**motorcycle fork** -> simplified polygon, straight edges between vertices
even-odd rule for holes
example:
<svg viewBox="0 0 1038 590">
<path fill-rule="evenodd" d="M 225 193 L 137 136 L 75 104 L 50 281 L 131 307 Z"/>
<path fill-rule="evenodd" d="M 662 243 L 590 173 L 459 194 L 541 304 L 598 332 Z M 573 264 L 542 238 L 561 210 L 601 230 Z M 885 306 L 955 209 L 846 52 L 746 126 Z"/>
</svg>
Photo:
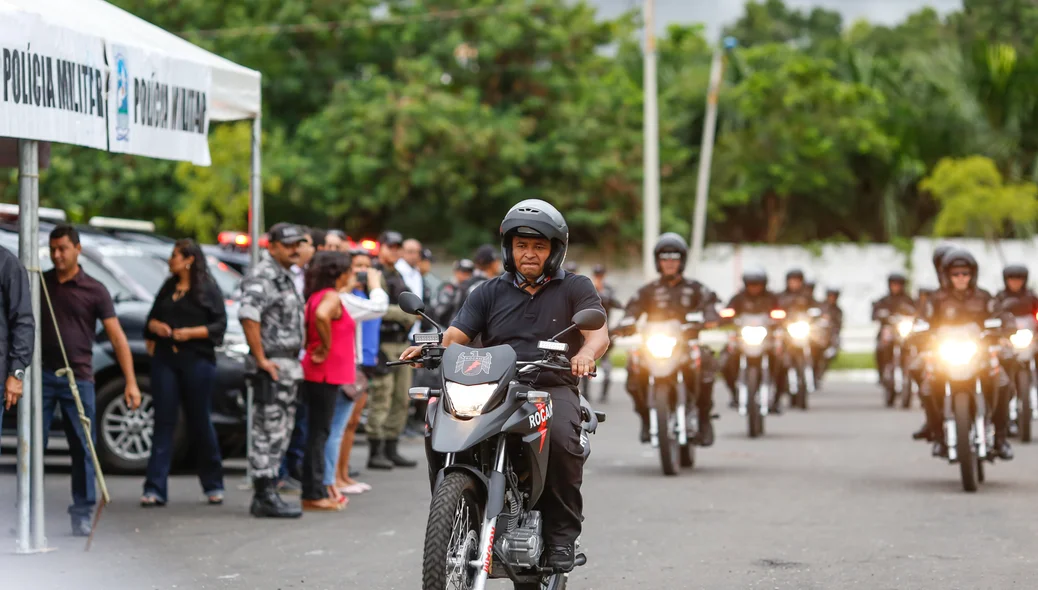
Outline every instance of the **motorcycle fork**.
<svg viewBox="0 0 1038 590">
<path fill-rule="evenodd" d="M 1031 375 L 1030 388 L 1028 394 L 1030 397 L 1032 414 L 1030 418 L 1033 420 L 1038 419 L 1038 383 L 1035 378 L 1037 374 L 1034 359 L 1032 359 L 1027 368 Z"/>
<path fill-rule="evenodd" d="M 979 378 L 976 383 L 975 398 L 975 430 L 977 454 L 980 459 L 987 458 L 988 444 L 988 434 L 986 408 L 981 381 Z M 997 387 L 997 383 L 993 386 Z"/>
<path fill-rule="evenodd" d="M 957 454 L 957 434 L 953 408 L 952 394 L 949 382 L 945 382 L 944 408 L 945 418 L 944 423 L 946 444 L 949 462 L 955 463 L 958 459 Z"/>
<path fill-rule="evenodd" d="M 893 373 L 893 384 L 894 392 L 899 395 L 901 394 L 904 381 L 904 377 L 902 373 L 901 353 L 901 349 L 899 344 L 895 341 L 893 348 L 893 357 L 892 361 Z"/>
<path fill-rule="evenodd" d="M 683 373 L 679 370 L 677 375 L 676 392 L 677 397 L 676 402 L 676 415 L 678 431 L 677 435 L 679 444 L 684 447 L 688 444 L 686 406 L 687 408 L 687 384 L 683 383 Z"/>
<path fill-rule="evenodd" d="M 652 448 L 658 448 L 659 444 L 659 424 L 655 401 L 655 383 L 654 379 L 650 374 L 648 382 L 648 390 L 646 400 L 649 410 L 649 421 L 650 443 Z"/>
<path fill-rule="evenodd" d="M 747 413 L 748 401 L 748 388 L 746 384 L 746 376 L 747 364 L 746 357 L 740 353 L 739 362 L 739 374 L 737 383 L 738 393 L 739 412 L 740 416 L 745 416 Z"/>
<path fill-rule="evenodd" d="M 762 416 L 767 416 L 769 412 L 771 391 L 771 380 L 769 358 L 766 353 L 761 356 L 761 373 L 758 391 L 759 401 L 759 409 Z"/>
<path fill-rule="evenodd" d="M 484 518 L 482 525 L 480 539 L 480 551 L 478 559 L 468 562 L 476 571 L 476 575 L 473 581 L 472 590 L 485 590 L 487 580 L 491 571 L 496 522 L 503 509 L 506 486 L 505 468 L 506 460 L 506 438 L 504 434 L 499 436 L 494 466 L 490 476 L 489 490 Z"/>
<path fill-rule="evenodd" d="M 805 388 L 808 393 L 814 393 L 815 388 L 814 358 L 809 338 L 807 344 L 805 344 L 803 353 L 804 355 L 804 374 Z"/>
</svg>

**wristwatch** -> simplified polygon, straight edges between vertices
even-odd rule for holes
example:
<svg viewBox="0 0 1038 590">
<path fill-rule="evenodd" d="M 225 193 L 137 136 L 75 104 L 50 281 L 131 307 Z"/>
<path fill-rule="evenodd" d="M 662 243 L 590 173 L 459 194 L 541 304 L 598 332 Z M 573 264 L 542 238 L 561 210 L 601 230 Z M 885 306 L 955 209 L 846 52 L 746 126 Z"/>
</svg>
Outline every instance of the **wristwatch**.
<svg viewBox="0 0 1038 590">
<path fill-rule="evenodd" d="M 24 381 L 25 371 L 22 369 L 18 369 L 10 373 L 10 376 L 14 377 L 17 381 Z"/>
</svg>

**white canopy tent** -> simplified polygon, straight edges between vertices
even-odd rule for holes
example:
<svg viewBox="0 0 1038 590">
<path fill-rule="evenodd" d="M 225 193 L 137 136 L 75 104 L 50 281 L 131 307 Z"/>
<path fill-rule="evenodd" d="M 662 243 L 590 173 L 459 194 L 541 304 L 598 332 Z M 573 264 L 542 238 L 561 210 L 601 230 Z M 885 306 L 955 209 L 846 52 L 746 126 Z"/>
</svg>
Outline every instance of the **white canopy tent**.
<svg viewBox="0 0 1038 590">
<path fill-rule="evenodd" d="M 194 68 L 206 68 L 212 74 L 208 95 L 208 119 L 216 121 L 253 120 L 251 194 L 249 216 L 253 263 L 257 258 L 262 219 L 260 138 L 261 98 L 261 74 L 213 54 L 102 0 L 0 0 L 0 20 L 7 14 L 25 13 L 36 16 L 49 26 L 129 47 L 189 64 Z M 18 552 L 27 553 L 45 550 L 43 499 L 42 399 L 39 330 L 37 329 L 34 359 L 25 379 L 25 395 L 18 407 L 19 417 L 18 461 L 19 465 L 18 530 Z M 19 207 L 20 259 L 28 269 L 39 267 L 38 225 L 39 185 L 38 136 L 19 136 Z M 32 307 L 38 329 L 41 320 L 39 282 L 32 279 Z M 115 92 L 115 75 L 108 63 L 108 84 L 100 83 L 107 92 Z"/>
</svg>

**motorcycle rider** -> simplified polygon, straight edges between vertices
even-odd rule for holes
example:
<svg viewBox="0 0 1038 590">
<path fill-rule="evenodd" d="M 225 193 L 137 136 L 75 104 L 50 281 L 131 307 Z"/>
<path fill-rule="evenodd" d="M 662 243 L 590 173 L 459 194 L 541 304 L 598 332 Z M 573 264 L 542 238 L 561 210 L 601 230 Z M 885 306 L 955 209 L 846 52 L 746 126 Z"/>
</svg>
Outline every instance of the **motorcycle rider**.
<svg viewBox="0 0 1038 590">
<path fill-rule="evenodd" d="M 731 309 L 736 317 L 742 314 L 769 314 L 774 310 L 779 309 L 778 297 L 767 289 L 767 274 L 763 268 L 755 268 L 744 271 L 742 278 L 745 287 L 740 291 L 728 302 L 727 309 Z M 727 346 L 722 352 L 722 373 L 731 394 L 730 408 L 738 408 L 737 389 L 737 381 L 739 369 L 739 360 L 732 343 Z M 769 365 L 771 369 L 773 378 L 777 381 L 781 367 L 773 352 L 769 352 Z"/>
<path fill-rule="evenodd" d="M 897 314 L 911 315 L 916 313 L 915 302 L 907 293 L 905 289 L 907 278 L 901 272 L 893 272 L 888 277 L 888 294 L 873 303 L 872 308 L 872 321 L 881 321 L 882 317 Z M 893 342 L 885 343 L 882 338 L 883 330 L 882 326 L 877 334 L 875 355 L 877 369 L 881 383 L 885 382 L 884 377 L 893 357 Z"/>
<path fill-rule="evenodd" d="M 924 314 L 933 332 L 943 326 L 968 324 L 973 323 L 983 327 L 984 321 L 996 314 L 995 303 L 990 293 L 977 287 L 978 266 L 976 260 L 968 251 L 961 249 L 951 249 L 942 256 L 942 280 L 947 282 L 948 287 L 936 293 Z M 1007 436 L 1011 387 L 1005 371 L 998 367 L 996 376 L 986 372 L 981 375 L 982 390 L 989 408 L 993 409 L 992 419 L 995 430 L 994 454 L 1005 460 L 1010 460 L 1014 457 Z M 926 398 L 926 410 L 929 427 L 934 444 L 933 453 L 937 456 L 946 456 L 947 448 L 942 433 L 944 389 L 944 383 L 939 375 L 934 375 L 930 383 L 932 394 Z M 1010 316 L 1003 319 L 1005 328 L 1011 328 L 1014 319 Z"/>
<path fill-rule="evenodd" d="M 468 259 L 462 259 L 455 262 L 453 266 L 453 279 L 449 282 L 444 282 L 440 287 L 433 301 L 431 316 L 442 325 L 448 325 L 455 315 L 459 307 L 456 301 L 460 298 L 459 291 L 462 284 L 471 279 L 476 270 L 473 262 Z"/>
<path fill-rule="evenodd" d="M 617 333 L 630 333 L 642 315 L 647 315 L 649 321 L 666 321 L 676 319 L 684 324 L 687 313 L 702 312 L 706 326 L 716 325 L 720 319 L 716 309 L 717 298 L 714 292 L 698 281 L 682 277 L 688 258 L 688 245 L 679 234 L 669 232 L 660 236 L 653 250 L 659 278 L 641 287 L 627 304 L 625 315 L 618 328 Z M 711 420 L 714 377 L 717 367 L 712 351 L 704 346 L 701 350 L 700 394 L 696 402 L 700 426 L 697 443 L 705 447 L 713 445 L 714 435 Z M 641 418 L 640 441 L 649 442 L 649 411 L 647 403 L 648 373 L 635 367 L 629 359 L 628 366 L 627 390 L 633 399 L 636 411 Z M 683 375 L 686 384 L 692 384 L 691 362 Z"/>
<path fill-rule="evenodd" d="M 542 353 L 537 348 L 538 342 L 552 337 L 569 325 L 574 313 L 588 309 L 596 309 L 604 313 L 600 299 L 590 279 L 581 275 L 566 273 L 562 268 L 568 245 L 569 234 L 567 222 L 556 208 L 543 200 L 529 199 L 516 204 L 505 216 L 500 225 L 501 245 L 505 274 L 487 281 L 470 293 L 463 307 L 443 336 L 442 346 L 469 344 L 477 336 L 481 336 L 483 346 L 511 345 L 520 361 L 540 360 Z M 594 371 L 596 360 L 604 354 L 609 342 L 607 327 L 591 331 L 572 331 L 560 339 L 570 346 L 566 354 L 572 366 L 571 374 L 542 371 L 534 384 L 550 393 L 553 411 L 550 433 L 549 468 L 545 490 L 537 505 L 544 518 L 545 566 L 561 572 L 572 571 L 575 558 L 574 543 L 581 531 L 583 454 L 580 436 L 582 422 L 577 388 L 579 379 Z M 399 357 L 409 361 L 419 356 L 422 347 L 412 346 Z"/>
<path fill-rule="evenodd" d="M 935 247 L 932 256 L 933 267 L 938 280 L 938 288 L 926 293 L 926 307 L 922 303 L 924 293 L 920 292 L 919 303 L 916 308 L 918 313 L 924 314 L 936 294 L 945 291 L 949 286 L 942 270 L 943 269 L 943 256 L 955 248 L 949 243 L 942 243 Z M 920 377 L 919 397 L 925 413 L 933 402 L 929 399 L 932 388 L 931 377 L 933 373 L 932 367 L 928 366 L 928 361 L 921 357 L 919 359 L 920 365 L 919 369 Z M 932 434 L 930 426 L 930 419 L 928 415 L 920 428 L 911 435 L 914 440 L 925 440 L 932 441 Z"/>
<path fill-rule="evenodd" d="M 788 313 L 797 312 L 805 312 L 809 309 L 814 306 L 815 302 L 812 295 L 806 288 L 803 271 L 797 267 L 787 272 L 786 279 L 786 289 L 778 295 L 779 306 Z"/>
<path fill-rule="evenodd" d="M 829 340 L 829 344 L 825 354 L 825 368 L 839 353 L 841 345 L 841 335 L 843 324 L 843 312 L 838 303 L 841 292 L 840 288 L 836 286 L 831 286 L 827 288 L 825 301 L 820 306 L 824 315 L 828 317 L 830 323 Z"/>
<path fill-rule="evenodd" d="M 607 323 L 612 314 L 613 310 L 623 310 L 624 306 L 616 297 L 613 287 L 604 281 L 607 271 L 605 265 L 597 264 L 593 267 L 592 278 L 593 284 L 598 292 L 607 315 Z M 603 383 L 601 399 L 604 403 L 608 396 L 612 364 L 609 359 L 612 348 L 612 336 L 609 346 L 600 365 Z"/>
<path fill-rule="evenodd" d="M 1027 267 L 1021 264 L 1012 264 L 1006 266 L 1003 271 L 1004 288 L 995 295 L 997 309 L 1011 313 L 1015 316 L 1034 316 L 1038 311 L 1038 295 L 1027 286 L 1029 271 Z"/>
</svg>

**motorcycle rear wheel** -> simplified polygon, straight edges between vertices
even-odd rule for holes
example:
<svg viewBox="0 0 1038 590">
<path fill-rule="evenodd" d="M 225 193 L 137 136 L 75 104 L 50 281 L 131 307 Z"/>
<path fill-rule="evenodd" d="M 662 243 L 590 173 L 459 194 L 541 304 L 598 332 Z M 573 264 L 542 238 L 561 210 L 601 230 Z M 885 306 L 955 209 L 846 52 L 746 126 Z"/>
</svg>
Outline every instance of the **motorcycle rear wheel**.
<svg viewBox="0 0 1038 590">
<path fill-rule="evenodd" d="M 804 410 L 808 410 L 808 392 L 805 371 L 805 363 L 803 359 L 798 359 L 795 363 L 795 372 L 798 388 L 798 392 L 793 400 L 793 404 L 797 409 Z"/>
<path fill-rule="evenodd" d="M 431 503 L 425 539 L 423 565 L 423 590 L 466 590 L 471 587 L 476 572 L 467 563 L 479 557 L 480 530 L 484 508 L 479 484 L 467 473 L 449 472 L 434 493 Z"/>
<path fill-rule="evenodd" d="M 957 394 L 953 398 L 952 403 L 955 420 L 956 436 L 956 448 L 963 488 L 967 492 L 975 492 L 978 487 L 978 459 L 974 449 L 973 433 L 972 429 L 973 425 L 970 409 L 969 395 Z"/>
</svg>

